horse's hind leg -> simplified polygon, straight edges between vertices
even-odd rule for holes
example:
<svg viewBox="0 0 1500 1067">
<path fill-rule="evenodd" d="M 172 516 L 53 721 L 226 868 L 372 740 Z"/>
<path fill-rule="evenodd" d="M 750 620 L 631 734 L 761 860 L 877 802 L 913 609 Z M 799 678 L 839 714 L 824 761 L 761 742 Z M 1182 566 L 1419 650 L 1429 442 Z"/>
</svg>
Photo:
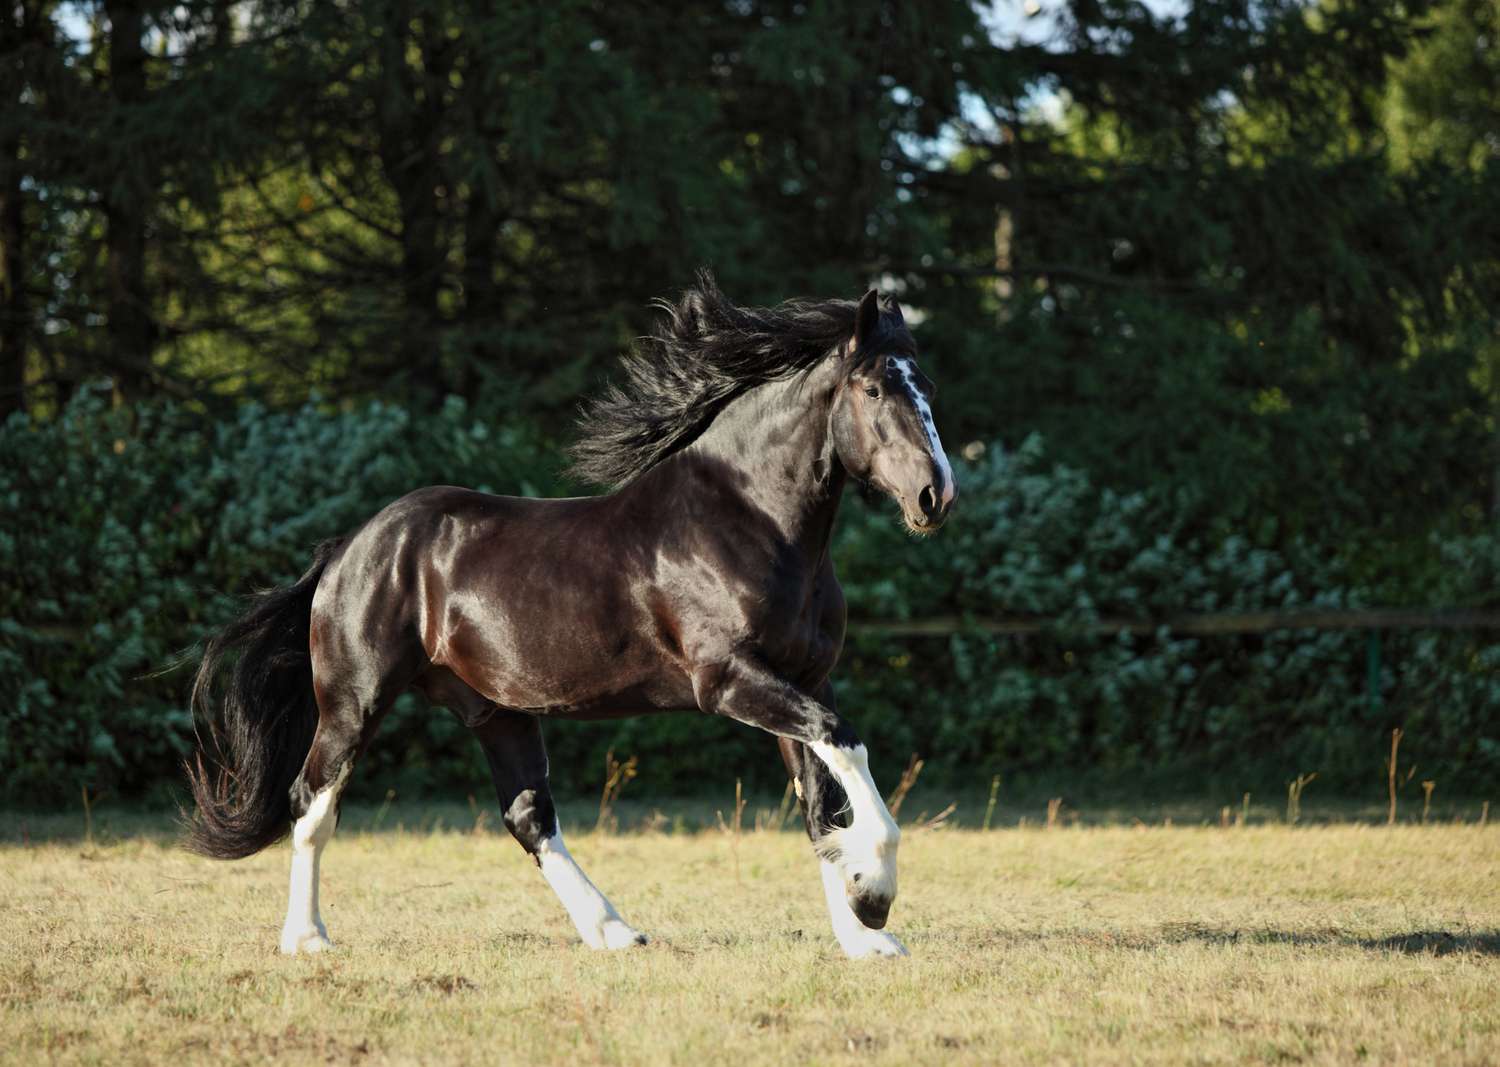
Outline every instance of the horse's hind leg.
<svg viewBox="0 0 1500 1067">
<path fill-rule="evenodd" d="M 319 909 L 320 857 L 336 826 L 339 797 L 351 771 L 359 733 L 321 716 L 309 755 L 292 789 L 292 854 L 287 911 L 281 934 L 280 949 L 284 954 L 317 953 L 331 946 Z"/>
<path fill-rule="evenodd" d="M 594 949 L 619 949 L 647 943 L 647 937 L 627 924 L 576 863 L 564 844 L 548 783 L 548 762 L 539 722 L 532 716 L 498 709 L 474 729 L 488 760 L 505 824 L 515 838 L 534 859 L 541 872 L 566 909 L 585 944 Z"/>
<path fill-rule="evenodd" d="M 330 654 L 314 655 L 315 678 L 326 679 L 315 687 L 320 711 L 318 726 L 300 774 L 291 786 L 292 854 L 287 911 L 279 944 L 283 954 L 316 953 L 332 947 L 318 907 L 321 853 L 333 836 L 337 821 L 339 799 L 358 755 L 365 749 L 379 723 L 409 679 L 409 666 L 393 667 L 384 678 L 365 678 L 362 685 L 355 673 L 330 671 Z M 327 681 L 337 675 L 338 685 Z"/>
</svg>

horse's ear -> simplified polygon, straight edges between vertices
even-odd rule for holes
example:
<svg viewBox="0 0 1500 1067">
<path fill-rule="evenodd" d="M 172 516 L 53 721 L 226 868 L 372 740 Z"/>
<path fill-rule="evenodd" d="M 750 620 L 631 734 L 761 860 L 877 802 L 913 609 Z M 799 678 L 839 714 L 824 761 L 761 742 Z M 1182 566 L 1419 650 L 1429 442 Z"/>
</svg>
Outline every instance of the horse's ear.
<svg viewBox="0 0 1500 1067">
<path fill-rule="evenodd" d="M 857 307 L 854 337 L 856 348 L 862 348 L 870 338 L 874 336 L 877 330 L 881 313 L 877 291 L 872 288 L 864 296 Z"/>
<path fill-rule="evenodd" d="M 895 320 L 905 326 L 904 318 L 898 302 L 893 296 L 887 301 L 885 310 L 894 315 Z"/>
</svg>

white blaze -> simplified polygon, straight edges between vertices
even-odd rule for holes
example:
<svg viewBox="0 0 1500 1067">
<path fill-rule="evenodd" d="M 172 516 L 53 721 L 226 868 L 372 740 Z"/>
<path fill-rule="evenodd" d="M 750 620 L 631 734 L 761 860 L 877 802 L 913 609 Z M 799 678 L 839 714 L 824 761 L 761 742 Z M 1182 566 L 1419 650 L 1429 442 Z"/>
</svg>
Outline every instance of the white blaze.
<svg viewBox="0 0 1500 1067">
<path fill-rule="evenodd" d="M 929 444 L 932 457 L 943 478 L 942 503 L 946 506 L 952 502 L 956 493 L 956 482 L 948 459 L 936 429 L 931 409 L 926 398 L 916 384 L 912 371 L 911 361 L 904 357 L 891 357 L 890 362 L 897 370 L 922 422 Z"/>
</svg>

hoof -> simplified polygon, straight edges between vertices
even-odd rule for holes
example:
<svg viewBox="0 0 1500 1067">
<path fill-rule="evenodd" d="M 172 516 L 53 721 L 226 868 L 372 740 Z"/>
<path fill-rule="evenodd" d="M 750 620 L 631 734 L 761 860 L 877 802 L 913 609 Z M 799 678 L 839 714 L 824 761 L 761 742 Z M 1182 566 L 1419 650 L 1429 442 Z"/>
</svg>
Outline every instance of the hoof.
<svg viewBox="0 0 1500 1067">
<path fill-rule="evenodd" d="M 331 950 L 333 946 L 324 930 L 314 930 L 302 932 L 283 932 L 279 950 L 285 955 L 313 955 Z"/>
<path fill-rule="evenodd" d="M 908 957 L 910 953 L 901 941 L 891 934 L 882 931 L 866 930 L 859 936 L 850 938 L 842 946 L 850 959 Z"/>
<path fill-rule="evenodd" d="M 619 920 L 611 920 L 602 925 L 599 932 L 599 940 L 597 944 L 590 944 L 593 948 L 607 950 L 627 949 L 648 944 L 647 936 Z"/>
</svg>

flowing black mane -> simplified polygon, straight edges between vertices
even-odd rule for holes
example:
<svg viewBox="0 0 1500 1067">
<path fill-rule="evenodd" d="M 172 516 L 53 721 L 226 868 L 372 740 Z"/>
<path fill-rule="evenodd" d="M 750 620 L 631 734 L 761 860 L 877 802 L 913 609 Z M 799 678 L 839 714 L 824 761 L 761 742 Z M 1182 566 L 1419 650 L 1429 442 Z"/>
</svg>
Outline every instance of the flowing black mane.
<svg viewBox="0 0 1500 1067">
<path fill-rule="evenodd" d="M 620 487 L 695 439 L 727 402 L 753 386 L 805 371 L 853 333 L 857 303 L 846 300 L 790 300 L 772 308 L 741 308 L 728 301 L 707 271 L 674 304 L 662 300 L 657 305 L 665 314 L 654 330 L 622 358 L 626 380 L 585 405 L 579 421 L 580 437 L 570 450 L 573 476 L 608 487 Z M 913 343 L 903 324 L 883 315 L 883 324 L 907 349 Z"/>
</svg>

